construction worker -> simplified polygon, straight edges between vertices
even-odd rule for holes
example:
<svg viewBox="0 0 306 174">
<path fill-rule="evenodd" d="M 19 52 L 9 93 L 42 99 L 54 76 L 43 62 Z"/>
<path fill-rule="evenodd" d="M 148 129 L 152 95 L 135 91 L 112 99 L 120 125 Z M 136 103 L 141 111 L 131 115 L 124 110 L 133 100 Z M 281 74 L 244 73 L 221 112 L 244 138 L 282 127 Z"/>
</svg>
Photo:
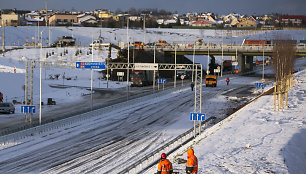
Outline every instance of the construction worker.
<svg viewBox="0 0 306 174">
<path fill-rule="evenodd" d="M 0 91 L 0 103 L 4 102 L 3 101 L 3 95 Z"/>
<path fill-rule="evenodd" d="M 194 86 L 194 82 L 191 82 L 191 89 L 193 92 Z"/>
<path fill-rule="evenodd" d="M 162 153 L 161 155 L 161 159 L 158 164 L 158 167 L 157 174 L 171 174 L 173 173 L 173 169 L 172 164 L 168 159 L 165 158 L 167 157 L 165 153 Z"/>
<path fill-rule="evenodd" d="M 228 85 L 229 85 L 230 80 L 228 76 L 226 79 L 227 86 Z"/>
<path fill-rule="evenodd" d="M 196 156 L 194 155 L 194 151 L 191 147 L 187 152 L 187 156 L 186 171 L 187 174 L 197 174 L 198 170 L 198 160 Z"/>
</svg>

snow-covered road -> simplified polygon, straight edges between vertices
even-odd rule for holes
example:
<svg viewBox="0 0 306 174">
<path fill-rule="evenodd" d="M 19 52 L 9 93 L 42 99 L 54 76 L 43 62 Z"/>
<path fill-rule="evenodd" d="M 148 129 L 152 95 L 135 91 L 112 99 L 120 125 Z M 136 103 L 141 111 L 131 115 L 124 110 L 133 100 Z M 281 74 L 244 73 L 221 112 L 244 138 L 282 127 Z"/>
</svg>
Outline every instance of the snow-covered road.
<svg viewBox="0 0 306 174">
<path fill-rule="evenodd" d="M 23 139 L 18 143 L 10 147 L 5 148 L 0 151 L 0 171 L 7 173 L 22 173 L 35 172 L 56 173 L 60 172 L 73 173 L 73 172 L 80 173 L 92 172 L 105 173 L 115 173 L 123 169 L 140 158 L 169 141 L 173 138 L 189 129 L 193 126 L 193 122 L 189 121 L 189 116 L 185 114 L 192 112 L 194 99 L 192 92 L 189 87 L 182 90 L 139 103 L 134 103 L 107 113 L 102 113 L 97 117 L 60 129 Z M 230 89 L 221 81 L 217 88 L 204 88 L 203 103 L 203 107 L 208 116 L 224 117 L 224 112 L 227 108 L 236 103 L 229 102 L 219 94 Z M 232 80 L 232 84 L 238 89 L 246 85 L 241 81 L 250 82 L 258 78 L 251 78 L 239 77 Z"/>
</svg>

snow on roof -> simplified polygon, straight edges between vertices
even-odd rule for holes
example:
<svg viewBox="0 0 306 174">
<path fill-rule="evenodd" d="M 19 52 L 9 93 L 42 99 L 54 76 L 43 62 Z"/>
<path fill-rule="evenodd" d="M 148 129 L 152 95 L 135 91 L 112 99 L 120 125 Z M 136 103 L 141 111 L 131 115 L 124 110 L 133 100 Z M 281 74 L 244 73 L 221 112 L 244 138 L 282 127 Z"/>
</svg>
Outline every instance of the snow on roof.
<svg viewBox="0 0 306 174">
<path fill-rule="evenodd" d="M 33 18 L 25 17 L 25 20 L 29 22 L 40 22 L 44 21 L 44 18 L 40 18 L 40 17 Z"/>
</svg>

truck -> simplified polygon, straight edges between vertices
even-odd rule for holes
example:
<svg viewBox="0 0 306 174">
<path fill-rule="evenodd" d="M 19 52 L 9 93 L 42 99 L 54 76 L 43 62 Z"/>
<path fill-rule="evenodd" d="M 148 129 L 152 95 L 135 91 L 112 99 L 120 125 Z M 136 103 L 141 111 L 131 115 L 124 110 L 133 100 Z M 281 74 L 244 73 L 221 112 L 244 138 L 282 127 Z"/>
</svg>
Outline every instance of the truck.
<svg viewBox="0 0 306 174">
<path fill-rule="evenodd" d="M 153 76 L 154 71 L 144 70 L 132 70 L 131 75 L 130 73 L 131 81 L 131 86 L 134 87 L 136 86 L 141 87 L 149 85 L 152 85 L 153 83 Z"/>
<path fill-rule="evenodd" d="M 223 71 L 232 71 L 232 60 L 224 60 L 223 65 Z"/>
<path fill-rule="evenodd" d="M 217 85 L 217 76 L 215 75 L 206 75 L 205 78 L 206 87 L 216 87 Z"/>
<path fill-rule="evenodd" d="M 160 46 L 168 46 L 169 44 L 164 40 L 158 40 L 158 43 L 155 45 Z"/>
<path fill-rule="evenodd" d="M 89 45 L 90 49 L 92 46 L 96 49 L 97 48 L 109 47 L 110 45 L 110 43 L 103 43 L 102 39 L 97 39 L 99 40 L 95 40 L 91 43 Z"/>
</svg>

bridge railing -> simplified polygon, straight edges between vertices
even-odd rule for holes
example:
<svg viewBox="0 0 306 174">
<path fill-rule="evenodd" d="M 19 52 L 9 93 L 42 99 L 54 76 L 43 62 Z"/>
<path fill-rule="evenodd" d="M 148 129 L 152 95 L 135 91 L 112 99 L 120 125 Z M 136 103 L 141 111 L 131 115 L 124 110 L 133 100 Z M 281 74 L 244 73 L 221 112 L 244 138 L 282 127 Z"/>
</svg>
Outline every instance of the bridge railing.
<svg viewBox="0 0 306 174">
<path fill-rule="evenodd" d="M 174 45 L 162 46 L 144 46 L 145 51 L 146 50 L 152 50 L 157 49 L 155 50 L 170 51 L 174 51 L 176 47 L 177 52 L 178 51 L 194 51 L 192 50 L 198 51 L 209 50 L 214 51 L 219 51 L 223 49 L 223 51 L 236 51 L 236 50 L 240 52 L 261 52 L 265 51 L 268 52 L 272 52 L 273 50 L 273 45 L 259 46 L 254 45 L 250 46 L 242 45 L 244 46 L 239 45 L 223 44 L 195 44 L 197 45 L 182 43 L 178 43 Z M 306 52 L 306 45 L 297 45 L 297 52 Z"/>
</svg>

